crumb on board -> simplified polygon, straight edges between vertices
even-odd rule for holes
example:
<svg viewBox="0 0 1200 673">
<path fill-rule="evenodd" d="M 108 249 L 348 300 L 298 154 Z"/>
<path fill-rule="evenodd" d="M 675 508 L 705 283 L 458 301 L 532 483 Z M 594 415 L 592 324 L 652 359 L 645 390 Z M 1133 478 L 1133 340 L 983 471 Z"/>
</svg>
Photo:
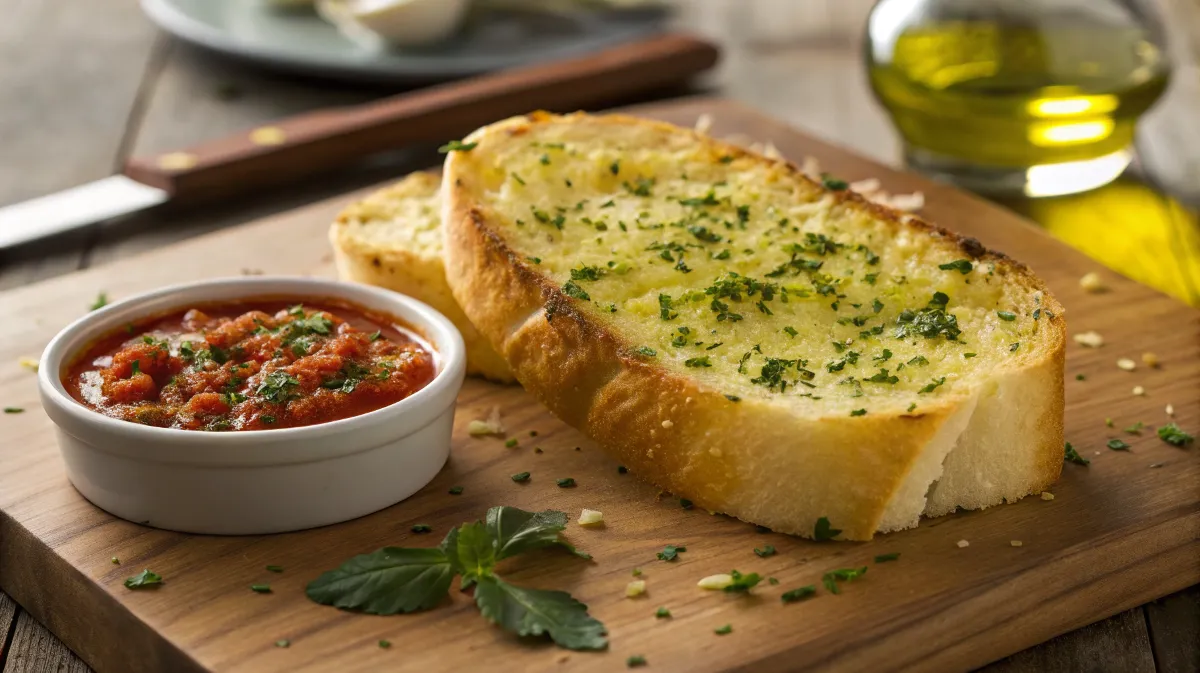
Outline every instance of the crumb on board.
<svg viewBox="0 0 1200 673">
<path fill-rule="evenodd" d="M 490 411 L 486 420 L 472 420 L 468 426 L 468 435 L 475 437 L 490 435 L 502 435 L 506 432 L 501 420 L 499 406 L 494 406 Z"/>
<path fill-rule="evenodd" d="M 1144 352 L 1141 357 L 1142 361 L 1146 366 L 1154 368 L 1159 368 L 1160 362 L 1156 354 L 1152 352 Z"/>
<path fill-rule="evenodd" d="M 1045 501 L 1051 501 L 1055 499 L 1055 495 L 1049 491 L 1045 491 L 1040 494 L 1041 499 Z"/>
<path fill-rule="evenodd" d="M 1085 291 L 1091 293 L 1097 293 L 1102 292 L 1107 288 L 1099 274 L 1095 272 L 1089 272 L 1080 278 L 1079 285 Z"/>
<path fill-rule="evenodd" d="M 1087 347 L 1096 348 L 1101 347 L 1104 343 L 1103 337 L 1098 333 L 1094 331 L 1085 332 L 1073 335 L 1073 340 L 1078 344 Z"/>
<path fill-rule="evenodd" d="M 1123 370 L 1128 371 L 1134 371 L 1136 368 L 1136 364 L 1134 360 L 1127 358 L 1121 358 L 1116 361 L 1117 367 Z"/>
<path fill-rule="evenodd" d="M 1019 547 L 1023 546 L 1023 542 L 1020 540 L 1010 540 L 1010 546 L 1015 547 Z"/>
<path fill-rule="evenodd" d="M 1132 390 L 1132 394 L 1135 396 L 1144 396 L 1146 391 L 1144 387 L 1139 385 L 1140 386 L 1135 386 Z"/>
<path fill-rule="evenodd" d="M 578 522 L 580 526 L 593 526 L 603 523 L 604 520 L 602 512 L 585 508 L 581 512 Z"/>
<path fill-rule="evenodd" d="M 37 359 L 26 356 L 18 357 L 18 365 L 26 369 L 36 373 L 39 369 L 39 363 Z"/>
<path fill-rule="evenodd" d="M 969 541 L 965 539 L 964 539 L 957 541 L 957 547 L 961 548 L 965 548 L 969 546 Z"/>
<path fill-rule="evenodd" d="M 1166 415 L 1173 417 L 1175 412 L 1174 408 L 1172 404 L 1167 404 L 1165 407 L 1165 411 Z"/>
<path fill-rule="evenodd" d="M 625 592 L 625 596 L 628 598 L 635 598 L 644 595 L 646 591 L 646 580 L 633 580 L 626 585 Z"/>
</svg>

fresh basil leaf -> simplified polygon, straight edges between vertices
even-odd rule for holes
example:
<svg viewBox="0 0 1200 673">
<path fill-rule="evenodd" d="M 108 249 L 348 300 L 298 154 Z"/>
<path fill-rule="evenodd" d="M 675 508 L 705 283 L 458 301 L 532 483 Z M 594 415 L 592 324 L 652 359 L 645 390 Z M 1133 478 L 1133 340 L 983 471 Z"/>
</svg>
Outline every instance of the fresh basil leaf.
<svg viewBox="0 0 1200 673">
<path fill-rule="evenodd" d="M 148 569 L 145 569 L 138 574 L 128 578 L 124 581 L 124 585 L 130 589 L 136 589 L 160 585 L 164 582 L 162 576 Z"/>
<path fill-rule="evenodd" d="M 317 603 L 382 615 L 413 612 L 433 608 L 447 595 L 455 571 L 443 550 L 435 548 L 416 549 L 385 547 L 374 552 L 353 557 L 336 569 L 323 574 L 307 586 L 306 595 Z"/>
<path fill-rule="evenodd" d="M 486 530 L 496 544 L 496 561 L 536 549 L 554 546 L 560 546 L 583 558 L 591 559 L 589 554 L 576 550 L 574 546 L 562 539 L 560 534 L 567 526 L 567 516 L 563 512 L 551 510 L 534 513 L 511 507 L 500 507 L 489 508 L 486 518 Z"/>
<path fill-rule="evenodd" d="M 536 636 L 549 635 L 558 646 L 574 650 L 602 650 L 608 647 L 605 625 L 588 615 L 586 606 L 564 592 L 521 588 L 489 575 L 479 578 L 475 591 L 476 603 L 485 619 L 519 636 Z"/>
</svg>

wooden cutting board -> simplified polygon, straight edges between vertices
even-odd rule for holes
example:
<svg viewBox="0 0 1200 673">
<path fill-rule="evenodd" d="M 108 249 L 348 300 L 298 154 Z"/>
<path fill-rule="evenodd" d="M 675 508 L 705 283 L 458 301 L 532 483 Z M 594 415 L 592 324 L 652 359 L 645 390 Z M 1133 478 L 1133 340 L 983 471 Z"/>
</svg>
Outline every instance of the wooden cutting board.
<svg viewBox="0 0 1200 673">
<path fill-rule="evenodd" d="M 1200 312 L 1125 279 L 1102 271 L 1112 291 L 1086 295 L 1077 280 L 1097 265 L 1008 212 L 969 195 L 873 164 L 725 100 L 697 99 L 639 108 L 639 113 L 690 126 L 702 112 L 714 115 L 714 135 L 738 134 L 773 143 L 789 158 L 818 157 L 824 169 L 847 179 L 878 177 L 890 192 L 925 191 L 925 217 L 1025 261 L 1045 279 L 1067 309 L 1070 330 L 1098 330 L 1107 342 L 1099 350 L 1068 344 L 1066 435 L 1092 465 L 1067 465 L 1050 501 L 1034 496 L 1015 504 L 924 521 L 919 528 L 863 543 L 817 543 L 757 531 L 749 524 L 682 507 L 618 467 L 577 433 L 553 418 L 520 389 L 470 381 L 461 393 L 452 458 L 432 484 L 406 502 L 353 522 L 300 533 L 254 537 L 195 536 L 161 531 L 115 519 L 86 502 L 66 481 L 49 422 L 38 406 L 33 375 L 16 364 L 20 356 L 35 356 L 58 329 L 83 312 L 100 289 L 117 299 L 169 283 L 240 273 L 333 275 L 325 233 L 329 220 L 352 195 L 0 295 L 0 404 L 30 409 L 0 418 L 0 586 L 99 671 L 376 671 L 610 671 L 623 669 L 628 655 L 641 654 L 659 671 L 956 670 L 971 668 L 1200 581 L 1200 447 L 1181 449 L 1162 443 L 1150 429 L 1135 437 L 1120 430 L 1139 420 L 1154 428 L 1167 422 L 1167 403 L 1184 429 L 1200 431 Z M 608 525 L 600 530 L 567 529 L 570 541 L 595 555 L 592 563 L 552 552 L 510 562 L 509 578 L 519 584 L 569 590 L 609 627 L 612 645 L 607 653 L 573 653 L 545 644 L 521 643 L 480 618 L 469 597 L 454 590 L 448 604 L 426 613 L 391 617 L 364 616 L 312 604 L 302 593 L 307 582 L 349 557 L 387 545 L 432 547 L 454 524 L 479 518 L 495 504 L 567 511 L 573 520 L 582 507 L 603 510 Z M 869 565 L 866 577 L 801 604 L 781 605 L 782 591 L 816 583 L 828 569 Z M 697 579 L 733 568 L 779 578 L 746 596 L 701 591 Z M 507 448 L 499 438 L 468 438 L 464 428 L 496 405 L 519 448 Z M 167 578 L 158 590 L 130 592 L 121 582 L 144 567 Z M 1162 367 L 1118 370 L 1116 359 L 1156 352 Z M 623 591 L 634 567 L 642 567 L 649 594 L 628 600 Z M 654 560 L 666 542 L 689 548 L 674 564 Z M 1127 453 L 1104 448 L 1113 436 L 1133 445 Z M 874 555 L 899 551 L 899 561 L 875 565 Z M 409 533 L 416 522 L 433 525 L 432 536 Z M 778 554 L 760 559 L 752 550 L 773 544 Z M 517 485 L 508 476 L 530 470 L 532 482 Z M 579 487 L 560 490 L 553 480 L 570 476 Z M 271 582 L 272 594 L 251 593 L 256 582 Z M 672 619 L 655 619 L 657 606 L 669 607 Z M 461 497 L 446 493 L 453 484 L 466 487 Z M 727 623 L 734 631 L 722 637 L 712 631 Z M 266 564 L 282 565 L 283 574 L 267 573 Z"/>
</svg>

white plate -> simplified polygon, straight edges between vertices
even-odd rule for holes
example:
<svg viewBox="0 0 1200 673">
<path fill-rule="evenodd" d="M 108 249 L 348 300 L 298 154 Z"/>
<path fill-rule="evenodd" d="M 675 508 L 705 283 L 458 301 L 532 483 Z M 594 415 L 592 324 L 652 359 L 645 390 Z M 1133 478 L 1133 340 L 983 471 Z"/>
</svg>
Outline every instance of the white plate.
<svg viewBox="0 0 1200 673">
<path fill-rule="evenodd" d="M 452 79 L 535 62 L 568 58 L 636 38 L 659 29 L 665 13 L 658 11 L 611 13 L 582 13 L 566 16 L 496 12 L 474 16 L 461 34 L 436 47 L 408 51 L 367 49 L 350 41 L 309 9 L 274 9 L 254 0 L 141 0 L 143 10 L 158 26 L 182 39 L 210 49 L 290 71 L 358 81 L 409 82 Z"/>
</svg>

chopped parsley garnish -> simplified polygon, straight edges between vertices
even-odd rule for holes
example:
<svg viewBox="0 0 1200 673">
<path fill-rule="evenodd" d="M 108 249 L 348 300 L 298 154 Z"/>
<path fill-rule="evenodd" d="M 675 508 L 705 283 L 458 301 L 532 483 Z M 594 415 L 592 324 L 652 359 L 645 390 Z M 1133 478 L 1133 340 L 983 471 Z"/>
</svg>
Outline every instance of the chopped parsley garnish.
<svg viewBox="0 0 1200 673">
<path fill-rule="evenodd" d="M 384 639 L 380 639 L 378 642 L 378 646 L 382 649 L 387 649 L 391 647 L 392 643 L 388 640 Z"/>
<path fill-rule="evenodd" d="M 416 524 L 411 527 L 411 531 L 414 533 L 428 533 L 432 531 L 432 527 L 427 524 Z"/>
<path fill-rule="evenodd" d="M 654 357 L 657 355 L 657 351 L 649 347 L 643 346 L 636 349 L 635 352 L 639 355 L 650 357 Z"/>
<path fill-rule="evenodd" d="M 151 587 L 163 584 L 163 577 L 149 569 L 145 569 L 138 574 L 128 578 L 124 581 L 124 585 L 130 589 L 135 589 Z"/>
<path fill-rule="evenodd" d="M 960 259 L 948 263 L 939 265 L 938 269 L 945 270 L 956 270 L 965 275 L 971 272 L 973 268 L 972 263 L 968 260 L 964 259 Z"/>
<path fill-rule="evenodd" d="M 827 174 L 822 174 L 821 181 L 824 187 L 830 190 L 837 191 L 842 191 L 848 189 L 849 185 L 846 181 L 832 177 Z"/>
<path fill-rule="evenodd" d="M 286 639 L 282 639 L 275 641 L 275 646 L 278 648 L 286 648 L 290 647 L 290 640 Z"/>
<path fill-rule="evenodd" d="M 1190 434 L 1179 427 L 1176 423 L 1173 422 L 1158 428 L 1157 434 L 1160 439 L 1167 443 L 1177 447 L 1182 447 L 1194 441 L 1194 437 Z"/>
<path fill-rule="evenodd" d="M 793 338 L 797 336 L 798 334 L 797 330 L 790 326 L 785 326 L 782 331 L 786 333 Z"/>
<path fill-rule="evenodd" d="M 1090 464 L 1090 460 L 1083 457 L 1074 448 L 1070 442 L 1066 442 L 1064 446 L 1064 461 L 1086 466 Z"/>
<path fill-rule="evenodd" d="M 461 495 L 464 490 L 464 486 L 452 486 L 448 491 L 449 494 L 454 495 Z"/>
<path fill-rule="evenodd" d="M 706 368 L 712 366 L 709 356 L 690 358 L 684 361 L 685 366 L 695 368 Z"/>
<path fill-rule="evenodd" d="M 519 439 L 515 438 L 510 438 L 505 441 L 505 448 L 516 448 L 519 444 Z"/>
<path fill-rule="evenodd" d="M 943 377 L 932 379 L 931 383 L 927 384 L 918 391 L 920 393 L 931 393 L 944 384 L 947 378 L 943 376 Z"/>
<path fill-rule="evenodd" d="M 109 303 L 107 292 L 102 291 L 98 293 L 96 298 L 92 303 L 89 308 L 90 311 L 94 311 L 104 307 Z"/>
<path fill-rule="evenodd" d="M 867 410 L 864 408 L 860 409 L 856 409 L 851 411 L 849 416 L 854 417 L 863 416 L 867 414 Z"/>
<path fill-rule="evenodd" d="M 840 590 L 837 582 L 854 580 L 867 572 L 867 566 L 859 568 L 847 568 L 834 570 L 824 574 L 822 578 L 823 583 L 828 590 L 834 594 L 840 594 Z"/>
<path fill-rule="evenodd" d="M 756 555 L 763 558 L 771 556 L 776 554 L 776 549 L 771 545 L 765 545 L 762 549 L 756 548 L 753 550 Z"/>
<path fill-rule="evenodd" d="M 686 552 L 687 548 L 686 546 L 669 544 L 664 547 L 663 551 L 655 553 L 658 559 L 664 561 L 673 561 L 677 559 L 679 553 Z"/>
<path fill-rule="evenodd" d="M 613 175 L 618 175 L 620 171 L 620 163 L 619 159 L 612 162 L 609 167 L 610 173 Z"/>
<path fill-rule="evenodd" d="M 520 483 L 529 481 L 531 476 L 531 472 L 525 471 L 527 472 L 522 472 L 511 475 L 512 481 Z"/>
<path fill-rule="evenodd" d="M 655 617 L 659 619 L 668 618 L 672 616 L 670 611 L 665 607 L 659 607 L 655 613 Z"/>
<path fill-rule="evenodd" d="M 714 629 L 714 633 L 718 635 L 726 635 L 732 632 L 733 629 L 731 624 L 727 624 Z"/>
<path fill-rule="evenodd" d="M 627 668 L 634 668 L 646 666 L 647 662 L 646 658 L 642 655 L 632 655 L 627 658 L 626 662 Z"/>
<path fill-rule="evenodd" d="M 590 295 L 572 280 L 573 281 L 567 281 L 562 287 L 563 292 L 568 296 L 578 299 L 586 301 L 590 300 Z"/>
<path fill-rule="evenodd" d="M 668 295 L 664 294 L 658 294 L 658 300 L 660 308 L 660 318 L 665 321 L 671 320 L 677 317 L 678 313 L 671 311 L 673 304 L 672 298 Z"/>
<path fill-rule="evenodd" d="M 1126 451 L 1131 448 L 1129 444 L 1119 439 L 1111 439 L 1105 444 L 1109 449 L 1117 451 Z"/>
<path fill-rule="evenodd" d="M 628 469 L 627 467 L 623 465 L 618 465 L 617 470 L 618 474 L 626 474 L 628 473 Z"/>
<path fill-rule="evenodd" d="M 1018 350 L 1020 345 L 1019 341 L 1014 343 L 1009 346 L 1009 352 L 1014 352 Z"/>
<path fill-rule="evenodd" d="M 874 563 L 881 563 L 895 561 L 900 557 L 900 553 L 894 552 L 895 553 L 890 553 L 878 555 L 874 557 Z"/>
<path fill-rule="evenodd" d="M 266 584 L 253 584 L 249 586 L 251 590 L 256 593 L 271 593 L 271 589 L 270 585 Z"/>
<path fill-rule="evenodd" d="M 802 601 L 815 596 L 817 592 L 815 585 L 808 585 L 784 592 L 781 596 L 781 602 L 787 604 Z"/>
<path fill-rule="evenodd" d="M 897 318 L 897 326 L 894 332 L 895 338 L 903 338 L 914 335 L 919 335 L 930 339 L 942 336 L 951 341 L 956 340 L 961 333 L 956 317 L 945 310 L 949 301 L 949 296 L 941 292 L 935 292 L 925 308 L 914 311 L 910 309 L 903 310 Z"/>
<path fill-rule="evenodd" d="M 568 488 L 576 486 L 576 482 L 574 478 L 566 478 L 556 479 L 556 485 L 561 488 Z"/>
<path fill-rule="evenodd" d="M 730 593 L 747 592 L 759 583 L 763 579 L 760 575 L 756 573 L 743 574 L 735 569 L 730 572 L 732 580 L 730 584 L 724 587 L 723 591 Z"/>
<path fill-rule="evenodd" d="M 1011 322 L 1016 320 L 1016 314 L 1012 312 L 1006 311 L 997 311 L 996 313 L 998 317 L 1002 320 Z"/>
<path fill-rule="evenodd" d="M 843 530 L 837 529 L 832 528 L 828 517 L 820 517 L 815 524 L 813 538 L 817 541 L 827 541 L 836 538 Z"/>
<path fill-rule="evenodd" d="M 1139 435 L 1144 426 L 1144 422 L 1139 421 L 1128 427 L 1123 430 L 1126 434 Z"/>
<path fill-rule="evenodd" d="M 14 407 L 10 406 L 5 408 L 4 406 L 3 413 L 8 414 L 18 414 L 23 413 L 26 409 L 19 407 Z"/>
<path fill-rule="evenodd" d="M 354 557 L 308 584 L 305 594 L 315 602 L 370 614 L 408 613 L 434 608 L 447 598 L 454 576 L 460 575 L 463 588 L 474 587 L 474 601 L 484 618 L 518 636 L 548 636 L 561 647 L 578 650 L 598 650 L 607 648 L 604 625 L 587 614 L 587 607 L 564 592 L 524 588 L 510 584 L 495 573 L 498 562 L 540 548 L 561 547 L 581 557 L 590 558 L 560 538 L 568 520 L 564 513 L 555 511 L 527 512 L 512 507 L 492 507 L 483 522 L 467 523 L 451 530 L 439 546 L 432 548 L 386 547 L 372 553 Z"/>
<path fill-rule="evenodd" d="M 463 143 L 457 140 L 452 140 L 438 148 L 438 152 L 441 154 L 446 154 L 457 151 L 467 152 L 475 148 L 478 144 L 477 142 L 467 143 Z"/>
<path fill-rule="evenodd" d="M 267 571 L 277 573 L 281 573 L 285 570 L 282 566 L 276 565 L 268 565 L 264 567 Z"/>
</svg>

